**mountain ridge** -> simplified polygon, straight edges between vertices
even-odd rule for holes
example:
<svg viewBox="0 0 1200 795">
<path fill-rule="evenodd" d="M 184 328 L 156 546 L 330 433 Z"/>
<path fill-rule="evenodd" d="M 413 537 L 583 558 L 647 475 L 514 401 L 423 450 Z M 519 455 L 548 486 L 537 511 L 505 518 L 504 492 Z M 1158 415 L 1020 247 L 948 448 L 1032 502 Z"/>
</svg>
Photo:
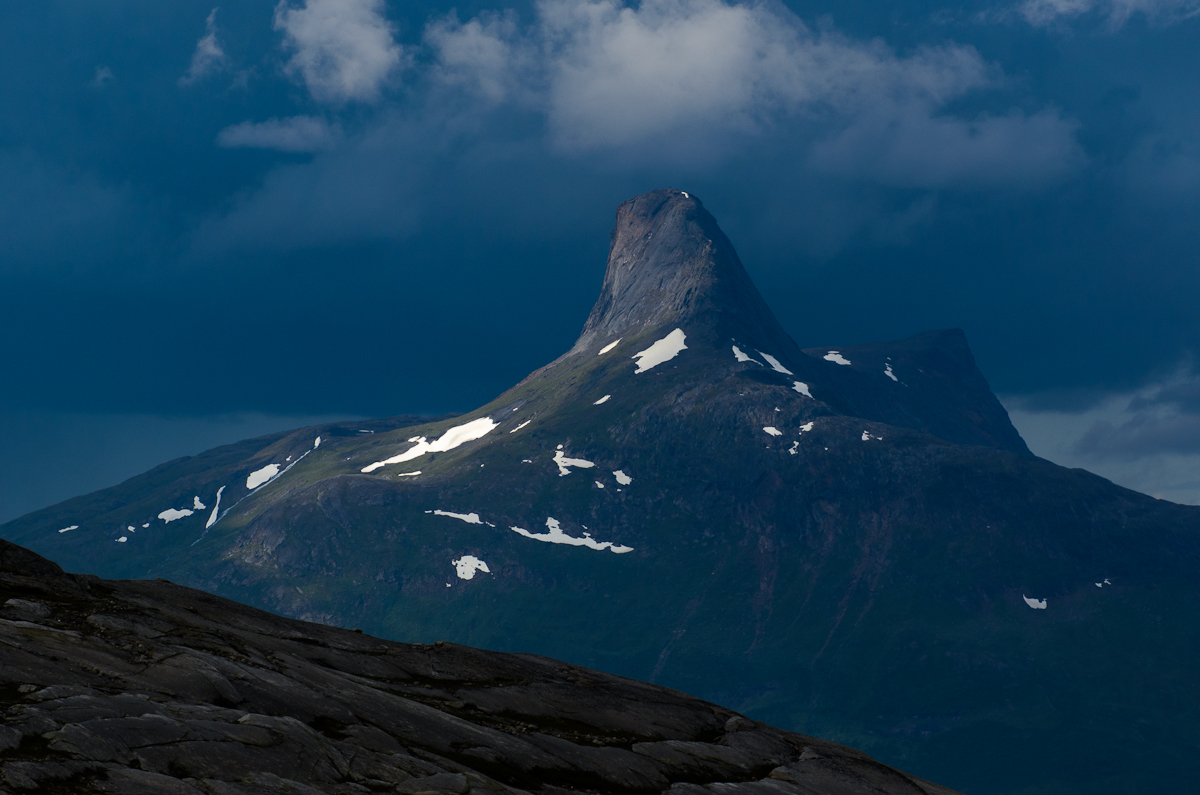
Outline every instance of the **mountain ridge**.
<svg viewBox="0 0 1200 795">
<path fill-rule="evenodd" d="M 979 371 L 961 332 L 940 330 L 893 343 L 802 349 L 777 327 L 757 292 L 721 292 L 746 274 L 704 207 L 681 191 L 660 191 L 620 210 L 603 292 L 575 347 L 485 405 L 460 416 L 328 437 L 317 427 L 282 436 L 236 464 L 155 486 L 121 509 L 94 497 L 47 509 L 0 527 L 0 534 L 68 564 L 114 576 L 163 576 L 284 614 L 411 640 L 436 637 L 503 650 L 536 652 L 694 692 L 774 723 L 851 742 L 885 760 L 977 795 L 1086 795 L 1158 791 L 1187 782 L 1193 753 L 1182 737 L 1199 736 L 1200 694 L 1185 662 L 1200 652 L 1200 632 L 1189 618 L 1200 597 L 1192 572 L 1200 563 L 1200 509 L 1164 503 L 1032 456 Z M 207 509 L 168 521 L 154 516 L 194 502 Z M 1155 756 L 1154 790 L 1133 760 Z M 1051 757 L 1012 756 L 1012 748 L 1057 748 Z M 210 526 L 205 516 L 223 487 L 226 506 Z M 676 291 L 665 301 L 646 291 L 660 283 Z"/>
</svg>

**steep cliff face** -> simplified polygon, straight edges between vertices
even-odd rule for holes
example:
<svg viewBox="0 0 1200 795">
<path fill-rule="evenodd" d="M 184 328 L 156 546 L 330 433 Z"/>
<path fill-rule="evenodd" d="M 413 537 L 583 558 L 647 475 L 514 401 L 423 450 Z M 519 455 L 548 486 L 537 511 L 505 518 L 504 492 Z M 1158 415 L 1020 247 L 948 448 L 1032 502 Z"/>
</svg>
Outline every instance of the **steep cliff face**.
<svg viewBox="0 0 1200 795">
<path fill-rule="evenodd" d="M 897 765 L 974 794 L 1146 792 L 1188 780 L 1193 748 L 1177 740 L 1200 732 L 1200 683 L 1186 673 L 1200 645 L 1197 627 L 1200 509 L 1165 503 L 1032 457 L 976 367 L 961 331 L 938 331 L 897 342 L 801 349 L 781 330 L 710 214 L 682 191 L 655 191 L 621 206 L 601 296 L 574 348 L 488 404 L 460 417 L 315 427 L 219 450 L 4 525 L 0 533 L 70 566 L 113 576 L 163 576 L 291 616 L 362 629 L 400 640 L 444 639 L 501 650 L 535 652 L 693 692 L 783 726 L 851 742 Z M 1025 748 L 1055 748 L 1053 757 L 1016 753 Z M 1154 777 L 1131 760 L 1155 757 Z"/>
</svg>

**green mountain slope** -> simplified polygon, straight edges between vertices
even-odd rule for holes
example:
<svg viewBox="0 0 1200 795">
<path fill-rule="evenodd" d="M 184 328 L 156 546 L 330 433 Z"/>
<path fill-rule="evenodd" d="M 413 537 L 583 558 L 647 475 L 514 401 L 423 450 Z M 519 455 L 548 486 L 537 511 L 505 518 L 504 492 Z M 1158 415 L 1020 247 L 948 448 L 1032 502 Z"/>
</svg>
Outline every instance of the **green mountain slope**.
<svg viewBox="0 0 1200 795">
<path fill-rule="evenodd" d="M 934 332 L 901 342 L 803 350 L 779 327 L 710 214 L 692 196 L 658 190 L 621 205 L 601 297 L 573 349 L 474 413 L 418 424 L 413 418 L 310 429 L 222 449 L 0 526 L 0 534 L 70 567 L 113 576 L 161 576 L 294 617 L 363 629 L 399 640 L 445 639 L 499 650 L 535 652 L 685 690 L 782 726 L 846 742 L 922 776 L 970 793 L 1130 793 L 1188 789 L 1200 735 L 1200 689 L 1189 671 L 1199 649 L 1195 571 L 1200 558 L 1200 509 L 1162 502 L 1032 457 L 976 367 L 961 331 Z M 167 522 L 157 511 L 189 508 L 194 501 L 206 506 Z"/>
</svg>

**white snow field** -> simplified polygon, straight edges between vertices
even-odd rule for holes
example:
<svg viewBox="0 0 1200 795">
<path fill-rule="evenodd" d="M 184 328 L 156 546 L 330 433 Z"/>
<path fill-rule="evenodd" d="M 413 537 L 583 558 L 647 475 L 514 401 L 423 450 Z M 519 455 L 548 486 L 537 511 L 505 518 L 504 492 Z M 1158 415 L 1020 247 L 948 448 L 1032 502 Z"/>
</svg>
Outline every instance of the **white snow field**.
<svg viewBox="0 0 1200 795">
<path fill-rule="evenodd" d="M 491 573 L 485 562 L 474 556 L 470 555 L 466 555 L 461 558 L 451 562 L 455 567 L 457 576 L 461 579 L 466 580 L 471 580 L 477 571 L 487 573 Z"/>
<path fill-rule="evenodd" d="M 270 464 L 262 468 L 251 473 L 247 478 L 246 487 L 251 491 L 259 487 L 274 478 L 279 472 L 280 468 L 280 464 Z"/>
<path fill-rule="evenodd" d="M 582 537 L 574 537 L 567 534 L 562 530 L 559 521 L 551 517 L 546 519 L 547 533 L 535 534 L 521 528 L 513 526 L 511 530 L 525 537 L 544 542 L 574 546 L 584 546 L 594 550 L 601 551 L 607 549 L 617 554 L 633 551 L 632 547 L 616 545 L 612 542 L 598 542 L 591 537 L 590 533 L 584 533 Z"/>
<path fill-rule="evenodd" d="M 475 524 L 482 525 L 483 523 L 479 515 L 475 512 L 464 514 L 445 511 L 438 509 L 431 512 L 435 515 L 444 516 L 458 519 L 470 524 Z"/>
<path fill-rule="evenodd" d="M 762 356 L 774 370 L 783 374 L 794 375 L 792 372 L 785 367 L 774 357 L 768 354 L 759 351 L 760 356 Z"/>
<path fill-rule="evenodd" d="M 446 452 L 467 442 L 481 438 L 499 425 L 487 416 L 446 430 L 440 438 L 430 444 L 425 437 L 412 437 L 407 441 L 415 442 L 414 446 L 392 458 L 373 463 L 361 469 L 362 473 L 368 473 L 387 465 L 408 461 L 430 452 Z"/>
<path fill-rule="evenodd" d="M 558 465 L 560 477 L 570 474 L 569 467 L 584 468 L 591 468 L 596 465 L 592 462 L 582 459 L 566 458 L 561 448 L 560 444 L 560 449 L 556 451 L 553 461 Z"/>
<path fill-rule="evenodd" d="M 632 358 L 638 360 L 635 374 L 645 372 L 656 366 L 672 359 L 688 347 L 685 345 L 686 335 L 681 329 L 677 328 L 665 337 L 655 342 L 648 348 L 636 354 Z"/>
</svg>

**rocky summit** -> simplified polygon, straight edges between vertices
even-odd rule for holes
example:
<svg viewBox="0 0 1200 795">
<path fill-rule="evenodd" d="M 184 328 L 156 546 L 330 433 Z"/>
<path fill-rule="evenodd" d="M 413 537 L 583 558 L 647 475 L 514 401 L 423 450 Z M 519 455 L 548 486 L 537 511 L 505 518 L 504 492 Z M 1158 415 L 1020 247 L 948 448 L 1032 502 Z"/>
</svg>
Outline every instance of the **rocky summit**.
<svg viewBox="0 0 1200 795">
<path fill-rule="evenodd" d="M 163 577 L 285 615 L 405 641 L 447 640 L 497 650 L 535 653 L 683 690 L 777 725 L 855 745 L 888 763 L 975 795 L 1061 795 L 1185 791 L 1192 786 L 1200 731 L 1200 681 L 1190 673 L 1199 652 L 1200 508 L 1169 504 L 1032 456 L 979 372 L 962 331 L 944 329 L 896 342 L 800 346 L 780 327 L 715 220 L 694 195 L 661 189 L 620 205 L 600 297 L 573 348 L 485 406 L 459 417 L 394 419 L 320 426 L 248 441 L 163 465 L 126 483 L 37 512 L 0 527 L 0 534 L 69 567 L 111 577 Z M 839 300 L 836 296 L 795 296 L 792 301 Z"/>
<path fill-rule="evenodd" d="M 371 793 L 486 795 L 569 792 L 782 795 L 955 795 L 947 789 L 887 767 L 850 748 L 773 728 L 680 693 L 539 657 L 488 652 L 442 642 L 414 647 L 351 631 L 285 619 L 164 581 L 109 581 L 66 574 L 54 564 L 20 547 L 0 541 L 0 710 L 0 791 L 142 795 L 295 795 Z"/>
</svg>

